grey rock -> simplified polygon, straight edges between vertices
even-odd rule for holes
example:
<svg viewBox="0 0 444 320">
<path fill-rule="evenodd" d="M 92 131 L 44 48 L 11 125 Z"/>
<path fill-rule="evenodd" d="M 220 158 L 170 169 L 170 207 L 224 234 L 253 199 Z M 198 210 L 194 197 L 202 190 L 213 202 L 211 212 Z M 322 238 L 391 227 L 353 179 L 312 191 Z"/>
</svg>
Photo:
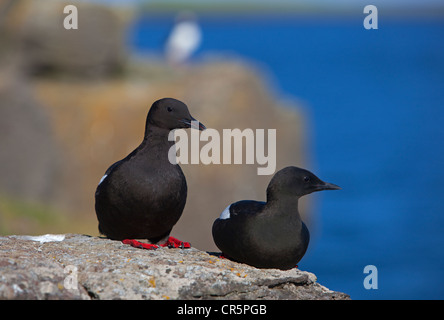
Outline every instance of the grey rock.
<svg viewBox="0 0 444 320">
<path fill-rule="evenodd" d="M 33 1 L 28 4 L 30 13 L 26 18 L 21 32 L 20 51 L 24 58 L 26 70 L 31 74 L 59 73 L 84 77 L 100 77 L 119 73 L 123 67 L 125 57 L 124 28 L 118 16 L 110 9 L 104 6 L 82 3 L 75 3 L 78 10 L 78 29 L 64 29 L 63 22 L 67 15 L 63 13 L 64 7 L 71 3 L 51 0 L 44 7 Z"/>
<path fill-rule="evenodd" d="M 273 269 L 259 269 L 225 259 L 221 259 L 216 255 L 195 249 L 174 249 L 162 248 L 154 251 L 142 250 L 107 239 L 75 234 L 67 234 L 62 241 L 36 241 L 34 237 L 18 236 L 0 237 L 0 299 L 350 299 L 347 294 L 332 291 L 316 282 L 316 276 L 312 273 L 295 269 L 284 271 Z"/>
<path fill-rule="evenodd" d="M 44 203 L 53 198 L 58 190 L 55 184 L 57 174 L 61 164 L 58 151 L 58 145 L 54 136 L 50 116 L 36 99 L 29 82 L 23 79 L 15 79 L 14 74 L 6 73 L 5 77 L 6 81 L 0 81 L 0 143 L 1 147 L 0 158 L 0 177 L 0 192 L 13 196 Z"/>
</svg>

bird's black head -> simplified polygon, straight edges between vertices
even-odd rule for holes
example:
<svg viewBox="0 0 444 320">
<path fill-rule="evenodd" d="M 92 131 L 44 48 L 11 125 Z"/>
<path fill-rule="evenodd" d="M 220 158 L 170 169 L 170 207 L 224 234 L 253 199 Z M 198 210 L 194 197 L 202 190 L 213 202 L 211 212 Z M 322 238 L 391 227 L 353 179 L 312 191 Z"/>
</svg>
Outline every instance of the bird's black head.
<svg viewBox="0 0 444 320">
<path fill-rule="evenodd" d="M 196 129 L 203 130 L 205 129 L 205 126 L 199 122 L 198 126 L 193 126 L 192 121 L 198 121 L 192 117 L 188 109 L 187 105 L 180 101 L 172 98 L 164 98 L 154 102 L 148 114 L 147 119 L 147 126 L 155 126 L 164 129 L 172 130 L 182 128 L 188 128 L 192 127 Z"/>
<path fill-rule="evenodd" d="M 290 166 L 292 167 L 287 167 L 277 172 L 269 183 L 267 190 L 267 201 L 274 199 L 278 199 L 286 197 L 296 197 L 298 198 L 316 191 L 329 190 L 338 190 L 342 188 L 334 184 L 325 182 L 319 179 L 319 178 L 309 171 L 301 168 Z"/>
</svg>

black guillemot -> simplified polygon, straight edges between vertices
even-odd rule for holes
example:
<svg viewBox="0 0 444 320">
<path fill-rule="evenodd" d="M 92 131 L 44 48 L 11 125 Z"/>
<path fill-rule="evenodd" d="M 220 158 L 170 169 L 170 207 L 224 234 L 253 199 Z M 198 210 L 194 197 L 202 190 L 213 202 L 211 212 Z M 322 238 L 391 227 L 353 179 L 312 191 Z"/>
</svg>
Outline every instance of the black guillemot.
<svg viewBox="0 0 444 320">
<path fill-rule="evenodd" d="M 298 209 L 298 201 L 300 197 L 316 191 L 341 189 L 337 185 L 324 182 L 307 170 L 295 167 L 286 167 L 276 173 L 269 183 L 266 194 L 267 202 L 247 200 L 239 201 L 228 206 L 213 224 L 212 232 L 214 241 L 225 257 L 260 268 L 275 268 L 284 270 L 294 268 L 304 255 L 307 249 L 310 237 L 308 229 L 301 219 Z"/>
<path fill-rule="evenodd" d="M 172 163 L 168 157 L 169 150 L 176 143 L 168 139 L 170 131 L 179 128 L 190 128 L 196 120 L 191 116 L 187 106 L 181 101 L 170 98 L 165 98 L 154 102 L 149 111 L 146 120 L 145 133 L 142 143 L 126 157 L 110 166 L 100 181 L 95 194 L 95 209 L 99 224 L 99 231 L 110 239 L 119 240 L 126 244 L 147 249 L 155 249 L 162 246 L 189 248 L 190 244 L 169 236 L 172 229 L 181 216 L 186 202 L 187 194 L 187 185 L 185 177 L 179 165 Z M 199 122 L 197 129 L 204 130 L 205 126 Z M 134 239 L 145 239 L 148 244 Z"/>
</svg>

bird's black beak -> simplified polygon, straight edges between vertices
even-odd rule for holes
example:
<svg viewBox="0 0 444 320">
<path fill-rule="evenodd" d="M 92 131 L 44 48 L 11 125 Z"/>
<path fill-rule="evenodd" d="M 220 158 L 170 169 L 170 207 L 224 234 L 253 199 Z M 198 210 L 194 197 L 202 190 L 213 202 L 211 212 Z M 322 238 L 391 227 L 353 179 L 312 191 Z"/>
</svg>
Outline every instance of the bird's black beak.
<svg viewBox="0 0 444 320">
<path fill-rule="evenodd" d="M 315 191 L 332 190 L 341 190 L 341 187 L 332 183 L 325 182 L 321 182 L 321 183 L 315 186 Z"/>
<path fill-rule="evenodd" d="M 189 128 L 197 129 L 201 131 L 205 130 L 206 129 L 205 125 L 204 125 L 194 118 L 195 117 L 190 116 L 190 119 L 185 119 L 179 120 L 183 123 Z"/>
</svg>

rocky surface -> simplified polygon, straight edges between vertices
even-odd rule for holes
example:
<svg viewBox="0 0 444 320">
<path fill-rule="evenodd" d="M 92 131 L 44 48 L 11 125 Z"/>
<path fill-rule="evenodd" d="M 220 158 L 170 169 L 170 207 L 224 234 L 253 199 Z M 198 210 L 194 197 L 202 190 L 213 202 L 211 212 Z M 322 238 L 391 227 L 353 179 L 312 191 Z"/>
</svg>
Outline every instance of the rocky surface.
<svg viewBox="0 0 444 320">
<path fill-rule="evenodd" d="M 121 22 L 115 12 L 105 6 L 96 5 L 85 2 L 77 4 L 78 12 L 78 29 L 66 30 L 63 26 L 63 20 L 68 16 L 64 13 L 64 6 L 71 4 L 67 1 L 51 0 L 44 7 L 33 1 L 27 1 L 21 0 L 14 6 L 18 7 L 23 6 L 28 13 L 24 18 L 21 30 L 21 39 L 19 46 L 27 72 L 35 75 L 42 74 L 61 74 L 66 73 L 80 77 L 102 77 L 112 75 L 121 71 L 124 65 L 125 55 L 125 46 L 124 29 Z M 11 8 L 16 10 L 21 8 Z"/>
<path fill-rule="evenodd" d="M 68 234 L 55 237 L 8 236 L 0 238 L 0 299 L 332 299 L 350 299 L 345 293 L 331 291 L 316 282 L 316 276 L 312 273 L 295 269 L 284 271 L 273 269 L 259 269 L 220 258 L 215 254 L 194 249 L 175 249 L 163 248 L 153 251 L 137 249 L 119 242 L 101 238 L 75 234 Z"/>
</svg>

